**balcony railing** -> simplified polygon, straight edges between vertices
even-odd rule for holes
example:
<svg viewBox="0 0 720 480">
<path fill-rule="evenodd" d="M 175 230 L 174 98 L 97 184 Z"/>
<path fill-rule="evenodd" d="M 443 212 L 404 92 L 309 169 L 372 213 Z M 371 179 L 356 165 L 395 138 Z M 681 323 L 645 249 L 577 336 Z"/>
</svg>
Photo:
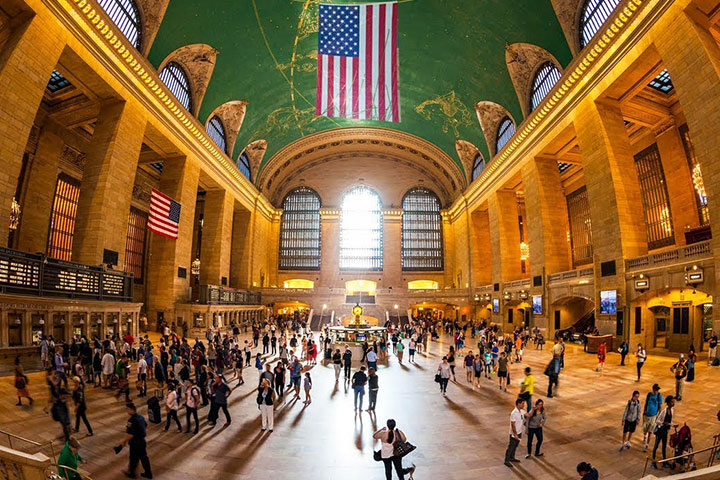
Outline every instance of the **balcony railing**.
<svg viewBox="0 0 720 480">
<path fill-rule="evenodd" d="M 585 267 L 573 270 L 560 272 L 555 273 L 548 276 L 548 284 L 584 278 L 593 277 L 593 267 Z"/>
<path fill-rule="evenodd" d="M 503 289 L 510 290 L 508 289 L 526 288 L 530 288 L 531 284 L 531 280 L 528 278 L 527 279 L 523 279 L 507 282 L 502 285 Z"/>
<path fill-rule="evenodd" d="M 53 259 L 41 254 L 32 254 L 0 247 L 0 293 L 32 295 L 46 297 L 61 297 L 88 300 L 132 302 L 133 298 L 133 275 L 125 272 L 107 271 L 99 266 L 92 266 Z"/>
<path fill-rule="evenodd" d="M 660 266 L 664 266 L 675 263 L 680 263 L 705 259 L 712 257 L 712 251 L 711 240 L 706 241 L 684 246 L 677 248 L 630 259 L 626 259 L 626 270 L 629 271 L 652 268 Z"/>
<path fill-rule="evenodd" d="M 261 305 L 261 293 L 240 290 L 222 286 L 208 285 L 200 285 L 200 303 L 208 305 Z"/>
</svg>

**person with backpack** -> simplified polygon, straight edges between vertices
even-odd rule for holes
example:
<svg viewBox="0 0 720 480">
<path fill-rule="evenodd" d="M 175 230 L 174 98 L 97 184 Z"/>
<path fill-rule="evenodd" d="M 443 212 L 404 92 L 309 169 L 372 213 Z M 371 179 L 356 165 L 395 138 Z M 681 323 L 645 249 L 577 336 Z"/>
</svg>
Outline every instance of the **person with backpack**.
<svg viewBox="0 0 720 480">
<path fill-rule="evenodd" d="M 629 352 L 629 347 L 627 342 L 623 341 L 620 346 L 618 350 L 621 356 L 621 361 L 620 366 L 625 366 L 625 359 Z"/>
<path fill-rule="evenodd" d="M 653 461 L 651 465 L 653 469 L 658 469 L 655 460 L 658 447 L 662 442 L 662 455 L 663 459 L 666 459 L 666 450 L 669 430 L 673 425 L 673 420 L 675 401 L 674 397 L 671 395 L 665 399 L 665 407 L 657 416 L 654 428 L 655 439 L 655 443 L 652 457 Z"/>
<path fill-rule="evenodd" d="M 365 373 L 365 366 L 361 366 L 359 371 L 355 372 L 355 373 L 352 377 L 352 386 L 354 393 L 354 411 L 362 411 L 362 407 L 365 391 L 365 386 L 367 382 L 367 376 Z"/>
<path fill-rule="evenodd" d="M 535 457 L 540 457 L 544 455 L 540 451 L 543 440 L 543 430 L 546 420 L 546 415 L 544 409 L 544 403 L 542 399 L 538 399 L 532 409 L 526 414 L 528 435 L 526 460 L 531 457 L 533 444 L 533 437 L 537 438 L 537 442 L 535 446 Z"/>
<path fill-rule="evenodd" d="M 670 370 L 674 374 L 676 391 L 675 400 L 678 401 L 682 401 L 682 396 L 684 388 L 685 380 L 688 371 L 687 367 L 687 363 L 684 357 L 684 354 L 680 354 L 678 361 L 672 366 Z"/>
<path fill-rule="evenodd" d="M 582 462 L 577 465 L 576 470 L 580 476 L 580 480 L 599 480 L 599 474 L 596 468 L 591 466 L 591 464 L 587 462 Z"/>
<path fill-rule="evenodd" d="M 659 393 L 660 389 L 659 384 L 654 384 L 652 387 L 652 391 L 647 393 L 643 413 L 643 441 L 644 451 L 646 451 L 649 445 L 650 437 L 653 432 L 655 425 L 656 418 L 663 403 L 663 396 Z"/>
<path fill-rule="evenodd" d="M 632 435 L 635 431 L 639 420 L 640 419 L 641 409 L 639 398 L 639 391 L 635 390 L 633 393 L 630 400 L 628 400 L 623 413 L 621 423 L 623 428 L 622 441 L 619 451 L 630 448 L 630 440 Z"/>
<path fill-rule="evenodd" d="M 380 451 L 376 453 L 376 460 L 379 452 L 380 459 L 384 465 L 386 480 L 392 480 L 392 470 L 394 466 L 397 475 L 400 480 L 404 479 L 406 474 L 409 474 L 411 480 L 416 469 L 415 464 L 411 464 L 411 467 L 405 469 L 402 465 L 402 457 L 397 455 L 395 443 L 408 441 L 405 435 L 396 425 L 396 421 L 392 419 L 388 419 L 386 423 L 387 426 L 377 431 L 373 434 L 373 438 L 381 442 Z"/>
<path fill-rule="evenodd" d="M 185 396 L 186 418 L 186 428 L 185 433 L 190 433 L 191 417 L 194 418 L 195 424 L 194 434 L 197 434 L 199 430 L 199 423 L 197 409 L 201 401 L 201 391 L 192 378 L 188 378 L 185 382 L 186 388 Z"/>
<path fill-rule="evenodd" d="M 28 398 L 30 406 L 34 401 L 27 390 L 28 378 L 25 374 L 22 365 L 21 366 L 19 355 L 15 360 L 14 385 L 16 389 L 16 393 L 18 400 L 17 406 L 22 406 L 22 398 Z"/>
<path fill-rule="evenodd" d="M 168 394 L 166 398 L 166 424 L 164 430 L 168 431 L 170 426 L 171 420 L 176 422 L 178 428 L 178 432 L 182 432 L 182 428 L 177 413 L 180 406 L 180 398 L 179 400 L 180 388 L 174 383 L 168 383 Z"/>
<path fill-rule="evenodd" d="M 553 384 L 555 387 L 555 394 L 557 397 L 557 392 L 559 381 L 559 374 L 561 370 L 561 363 L 560 359 L 558 355 L 554 355 L 552 359 L 546 368 L 544 373 L 548 378 L 548 388 L 547 397 L 552 399 L 553 395 Z"/>
</svg>

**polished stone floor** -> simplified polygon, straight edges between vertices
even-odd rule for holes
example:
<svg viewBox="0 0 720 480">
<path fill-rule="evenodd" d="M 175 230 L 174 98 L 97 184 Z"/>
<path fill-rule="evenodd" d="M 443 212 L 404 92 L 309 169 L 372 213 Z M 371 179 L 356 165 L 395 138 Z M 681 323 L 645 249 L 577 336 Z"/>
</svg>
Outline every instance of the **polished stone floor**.
<svg viewBox="0 0 720 480">
<path fill-rule="evenodd" d="M 235 389 L 229 399 L 233 423 L 225 428 L 222 414 L 217 427 L 211 429 L 203 419 L 208 410 L 201 410 L 201 429 L 198 435 L 164 432 L 158 424 L 148 427 L 149 452 L 155 478 L 230 479 L 282 479 L 311 475 L 313 479 L 367 480 L 384 478 L 382 466 L 371 459 L 375 445 L 371 434 L 391 417 L 418 448 L 406 459 L 417 464 L 416 479 L 440 479 L 453 480 L 487 478 L 556 479 L 576 479 L 575 466 L 579 461 L 589 461 L 599 469 L 603 480 L 640 479 L 645 459 L 636 437 L 630 450 L 619 453 L 622 410 L 633 389 L 639 388 L 642 398 L 654 381 L 660 383 L 663 395 L 671 394 L 675 383 L 669 370 L 673 358 L 652 355 L 644 369 L 643 382 L 635 383 L 633 357 L 630 366 L 620 367 L 618 354 L 610 354 L 604 375 L 593 371 L 597 358 L 572 345 L 567 351 L 566 368 L 560 379 L 560 397 L 546 400 L 547 424 L 545 429 L 544 458 L 524 460 L 525 438 L 517 452 L 522 461 L 512 470 L 502 464 L 508 436 L 508 420 L 524 366 L 533 367 L 538 379 L 538 391 L 544 393 L 547 383 L 542 373 L 551 353 L 527 349 L 523 363 L 511 365 L 512 386 L 507 393 L 497 390 L 496 381 L 484 380 L 480 391 L 472 391 L 460 367 L 457 384 L 450 383 L 447 398 L 440 395 L 433 379 L 440 357 L 449 344 L 434 341 L 428 354 L 418 355 L 415 364 L 400 365 L 393 356 L 388 367 L 381 367 L 377 415 L 353 413 L 352 391 L 342 383 L 335 385 L 332 366 L 318 365 L 311 369 L 314 384 L 312 405 L 306 406 L 300 401 L 279 403 L 275 415 L 275 432 L 260 432 L 260 415 L 255 403 L 256 370 L 245 369 L 246 384 Z M 106 390 L 88 388 L 89 418 L 97 434 L 88 438 L 80 428 L 81 452 L 94 479 L 120 479 L 127 462 L 126 451 L 116 456 L 111 449 L 122 438 L 126 417 L 121 404 Z M 707 446 L 720 428 L 717 418 L 720 369 L 699 365 L 695 382 L 687 385 L 684 398 L 676 410 L 676 418 L 691 425 L 696 449 Z M 1 402 L 0 429 L 40 442 L 60 438 L 59 428 L 42 409 L 48 395 L 41 374 L 32 374 L 29 387 L 37 400 L 34 407 L 16 407 L 11 378 L 0 379 Z"/>
</svg>

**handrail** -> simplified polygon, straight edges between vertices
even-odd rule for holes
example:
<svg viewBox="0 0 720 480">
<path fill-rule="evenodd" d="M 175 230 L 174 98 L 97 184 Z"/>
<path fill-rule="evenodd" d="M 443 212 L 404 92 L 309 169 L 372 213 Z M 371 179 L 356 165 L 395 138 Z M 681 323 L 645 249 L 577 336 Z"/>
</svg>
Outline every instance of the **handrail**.
<svg viewBox="0 0 720 480">
<path fill-rule="evenodd" d="M 80 470 L 78 470 L 68 466 L 62 466 L 56 463 L 58 462 L 53 462 L 50 467 L 55 467 L 58 471 L 57 476 L 61 479 L 69 480 L 68 476 L 63 476 L 59 473 L 59 469 L 61 468 L 67 471 L 72 472 L 77 475 L 82 479 L 87 480 L 92 480 L 92 477 L 88 474 Z"/>
<path fill-rule="evenodd" d="M 0 429 L 0 435 L 4 435 L 8 437 L 8 441 L 10 449 L 15 449 L 12 444 L 12 438 L 14 438 L 30 444 L 37 447 L 40 449 L 50 446 L 52 458 L 56 458 L 56 456 L 53 441 L 43 444 L 26 438 Z"/>
<path fill-rule="evenodd" d="M 661 464 L 673 461 L 681 458 L 688 457 L 710 450 L 712 451 L 709 457 L 707 467 L 713 466 L 716 454 L 720 449 L 720 434 L 713 436 L 713 445 L 704 448 L 666 459 L 658 460 L 654 460 L 647 456 L 643 471 L 642 478 L 646 476 L 648 465 L 651 461 L 656 464 Z"/>
</svg>

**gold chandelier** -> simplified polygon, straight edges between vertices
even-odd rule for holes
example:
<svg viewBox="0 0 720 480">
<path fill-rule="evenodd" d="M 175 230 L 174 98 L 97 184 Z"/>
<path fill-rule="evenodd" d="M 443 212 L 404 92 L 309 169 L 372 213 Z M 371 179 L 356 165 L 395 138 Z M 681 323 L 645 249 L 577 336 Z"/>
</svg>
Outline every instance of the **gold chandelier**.
<svg viewBox="0 0 720 480">
<path fill-rule="evenodd" d="M 16 200 L 14 196 L 12 199 L 10 212 L 9 223 L 9 230 L 15 230 L 18 228 L 20 220 L 21 211 L 19 203 Z"/>
<path fill-rule="evenodd" d="M 529 244 L 524 241 L 520 243 L 520 260 L 523 261 L 527 261 L 529 258 Z"/>
</svg>

